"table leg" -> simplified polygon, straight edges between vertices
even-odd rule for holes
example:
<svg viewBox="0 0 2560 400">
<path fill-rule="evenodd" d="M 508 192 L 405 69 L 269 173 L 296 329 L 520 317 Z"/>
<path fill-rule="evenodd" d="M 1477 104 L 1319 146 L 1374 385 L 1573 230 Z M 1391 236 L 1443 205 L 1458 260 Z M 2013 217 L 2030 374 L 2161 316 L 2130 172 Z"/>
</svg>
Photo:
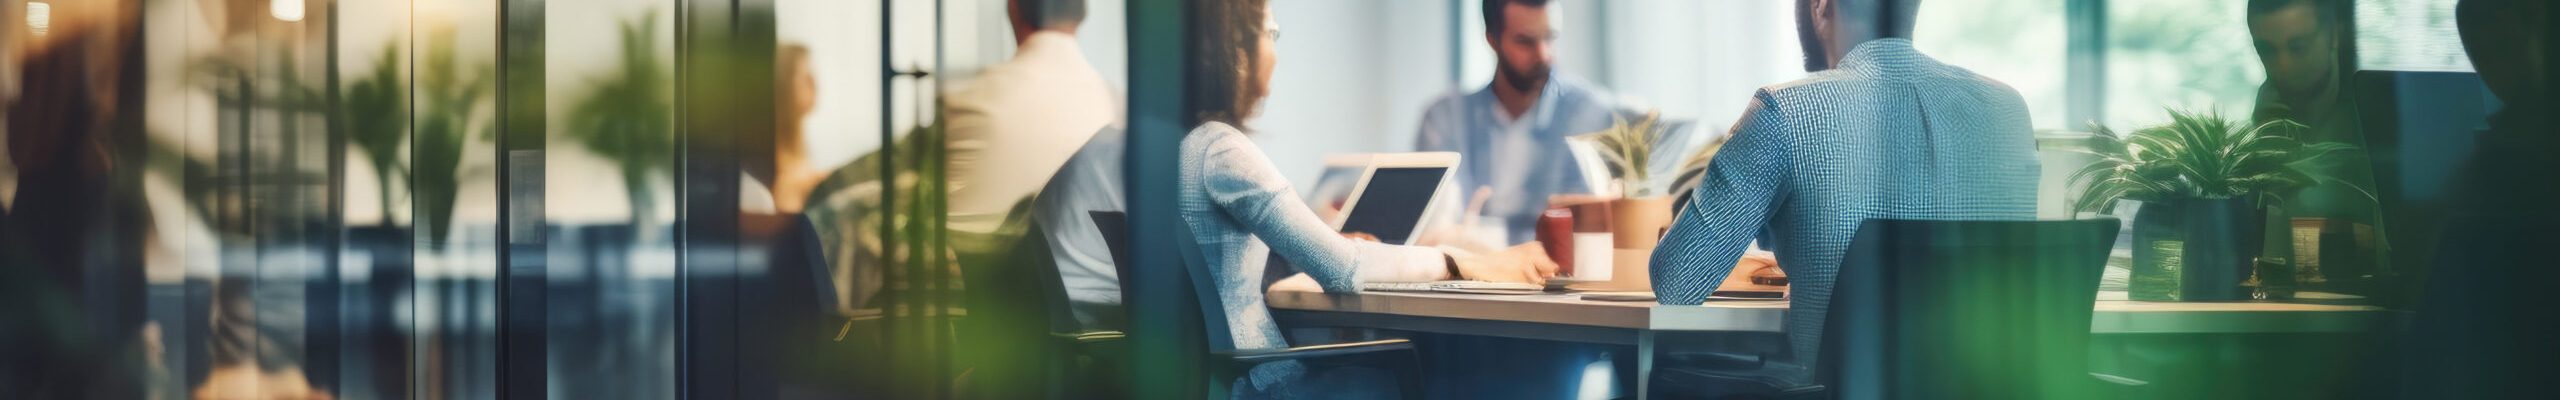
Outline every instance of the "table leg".
<svg viewBox="0 0 2560 400">
<path fill-rule="evenodd" d="M 1649 387 L 1654 366 L 1655 352 L 1655 332 L 1648 330 L 1639 330 L 1637 334 L 1635 384 L 1635 398 L 1639 400 L 1645 400 L 1650 398 Z"/>
</svg>

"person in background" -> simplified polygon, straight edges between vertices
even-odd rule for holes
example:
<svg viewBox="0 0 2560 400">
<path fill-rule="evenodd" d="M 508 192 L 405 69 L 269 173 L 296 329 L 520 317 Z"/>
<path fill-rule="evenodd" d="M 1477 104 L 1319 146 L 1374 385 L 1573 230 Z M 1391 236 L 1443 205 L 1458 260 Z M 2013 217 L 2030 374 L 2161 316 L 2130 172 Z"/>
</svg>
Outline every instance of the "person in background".
<svg viewBox="0 0 2560 400">
<path fill-rule="evenodd" d="M 2038 168 L 2027 106 L 2018 92 L 1997 81 L 1936 60 L 1916 50 L 1910 38 L 1920 1 L 1844 0 L 1798 0 L 1798 31 L 1811 76 L 1759 89 L 1695 193 L 1650 259 L 1652 285 L 1662 305 L 1699 305 L 1724 281 L 1753 239 L 1774 252 L 1791 283 L 1791 307 L 1785 322 L 1789 352 L 1770 356 L 1757 373 L 1779 388 L 1810 386 L 1833 279 L 1856 228 L 1867 219 L 2022 220 L 2034 218 Z"/>
<path fill-rule="evenodd" d="M 2255 120 L 2289 119 L 2311 127 L 2298 138 L 2316 142 L 2362 143 L 2354 102 L 2344 84 L 2351 68 L 2342 50 L 2348 29 L 2343 3 L 2329 0 L 2249 0 L 2247 4 L 2247 26 L 2266 77 L 2256 100 Z"/>
<path fill-rule="evenodd" d="M 1579 78 L 1553 70 L 1558 51 L 1556 40 L 1561 33 L 1552 21 L 1562 7 L 1547 0 L 1484 0 L 1482 8 L 1486 42 L 1492 47 L 1497 63 L 1494 78 L 1480 91 L 1447 94 L 1429 105 L 1418 128 L 1415 151 L 1460 152 L 1465 159 L 1456 175 L 1459 192 L 1471 196 L 1479 188 L 1492 188 L 1483 210 L 1485 219 L 1502 227 L 1507 244 L 1532 240 L 1534 223 L 1554 194 L 1592 194 L 1595 182 L 1586 182 L 1565 143 L 1568 137 L 1610 128 L 1614 117 L 1623 112 L 1613 95 Z"/>
<path fill-rule="evenodd" d="M 782 214 L 798 214 L 809 201 L 810 193 L 829 172 L 808 163 L 805 126 L 804 122 L 816 105 L 816 81 L 811 69 L 809 47 L 796 43 L 785 43 L 776 48 L 776 109 L 774 168 L 773 176 L 767 181 L 772 182 L 770 191 L 775 210 Z"/>
<path fill-rule="evenodd" d="M 2560 171 L 2560 134 L 2552 125 L 2554 72 L 2551 66 L 2554 4 L 2546 0 L 2464 0 L 2455 8 L 2462 44 L 2482 82 L 2503 105 L 2480 135 L 2472 156 L 2453 177 L 2453 213 L 2443 234 L 2409 333 L 2398 342 L 2407 343 L 2399 397 L 2413 399 L 2463 398 L 2528 398 L 2548 395 L 2552 361 L 2560 352 L 2560 316 L 2543 301 L 2560 272 L 2548 267 L 2550 249 L 2560 245 L 2560 234 L 2551 231 L 2551 224 L 2560 223 L 2560 211 L 2551 207 L 2560 190 L 2550 178 Z"/>
<path fill-rule="evenodd" d="M 1427 247 L 1389 245 L 1346 237 L 1319 220 L 1242 127 L 1270 92 L 1269 82 L 1276 66 L 1278 28 L 1265 0 L 1198 2 L 1191 61 L 1185 64 L 1192 104 L 1186 122 L 1197 127 L 1185 135 L 1180 148 L 1179 211 L 1205 256 L 1220 296 L 1225 299 L 1234 347 L 1241 350 L 1288 348 L 1263 299 L 1265 262 L 1276 257 L 1306 272 L 1325 292 L 1355 292 L 1364 281 L 1427 281 L 1453 279 L 1538 283 L 1553 273 L 1554 266 L 1534 243 L 1491 255 L 1453 254 Z M 1317 368 L 1293 361 L 1258 365 L 1233 384 L 1237 398 L 1390 398 L 1396 387 L 1384 371 L 1362 367 Z"/>
<path fill-rule="evenodd" d="M 971 295 L 968 307 L 980 317 L 964 322 L 957 328 L 964 350 L 957 357 L 967 369 L 962 397 L 1005 398 L 1025 396 L 1038 371 L 1019 365 L 1017 347 L 1040 339 L 1014 336 L 1042 330 L 1037 326 L 1013 326 L 1032 319 L 996 317 L 1028 313 L 1037 302 L 1027 290 L 1007 290 L 1025 281 L 1022 273 L 1006 262 L 1020 240 L 1047 240 L 1028 237 L 1034 198 L 1089 139 L 1119 118 L 1118 100 L 1104 77 L 1087 61 L 1075 35 L 1087 13 L 1085 0 L 1007 0 L 1006 11 L 1016 46 L 1014 58 L 990 66 L 956 88 L 943 93 L 946 214 L 950 245 L 967 288 L 985 296 Z"/>
<path fill-rule="evenodd" d="M 770 175 L 759 175 L 753 168 L 742 172 L 740 205 L 750 215 L 797 215 L 811 202 L 812 192 L 830 171 L 808 165 L 804 121 L 815 106 L 816 82 L 809 63 L 810 50 L 804 45 L 796 43 L 780 43 L 775 50 L 775 98 L 774 167 Z M 777 222 L 749 222 L 750 230 L 767 231 L 778 229 Z"/>
<path fill-rule="evenodd" d="M 2331 142 L 2365 146 L 2353 93 L 2346 81 L 2352 72 L 2353 60 L 2347 54 L 2352 22 L 2347 16 L 2346 0 L 2248 0 L 2245 20 L 2267 79 L 2258 94 L 2252 120 L 2255 125 L 2287 119 L 2306 127 L 2292 133 L 2294 138 L 2308 143 Z M 2362 157 L 2338 157 L 2308 168 L 2341 181 L 2318 183 L 2288 197 L 2278 213 L 2271 212 L 2268 228 L 2272 232 L 2290 232 L 2290 218 L 2322 218 L 2330 221 L 2322 229 L 2341 234 L 2352 234 L 2354 224 L 2373 225 L 2377 223 L 2378 202 L 2365 191 L 2375 189 L 2371 165 Z M 2374 249 L 2349 249 L 2353 251 L 2323 251 L 2339 257 L 2323 257 L 2343 275 L 2358 275 L 2361 269 L 2354 266 L 2381 259 Z M 2266 251 L 2270 256 L 2289 257 L 2293 252 L 2291 240 L 2269 240 Z"/>
<path fill-rule="evenodd" d="M 1091 216 L 1091 212 L 1125 212 L 1126 201 L 1122 181 L 1125 131 L 1111 126 L 1095 135 L 1059 170 L 1035 201 L 1034 220 L 1043 227 L 1070 304 L 1070 312 L 1086 330 L 1126 330 L 1126 315 L 1122 306 L 1118 271 L 1106 238 Z"/>
<path fill-rule="evenodd" d="M 1011 0 L 1007 8 L 1018 48 L 1014 58 L 987 68 L 969 82 L 942 95 L 947 120 L 946 139 L 950 229 L 963 233 L 992 233 L 1012 217 L 1013 208 L 1042 189 L 1054 174 L 1092 135 L 1118 119 L 1117 100 L 1105 79 L 1086 61 L 1075 34 L 1086 13 L 1084 0 Z"/>
<path fill-rule="evenodd" d="M 1428 105 L 1418 129 L 1415 150 L 1459 152 L 1464 160 L 1455 175 L 1459 196 L 1450 196 L 1455 204 L 1481 204 L 1480 215 L 1441 215 L 1437 221 L 1475 220 L 1498 226 L 1503 244 L 1532 241 L 1536 219 L 1556 196 L 1592 195 L 1603 182 L 1588 182 L 1566 144 L 1568 137 L 1608 129 L 1616 118 L 1629 113 L 1614 95 L 1581 78 L 1555 70 L 1560 5 L 1550 0 L 1482 0 L 1481 13 L 1486 43 L 1492 48 L 1496 63 L 1494 77 L 1480 90 L 1445 95 Z M 1572 398 L 1604 397 L 1615 391 L 1615 358 L 1606 346 L 1475 336 L 1429 335 L 1418 342 L 1435 377 L 1428 384 L 1432 392 L 1462 398 L 1497 398 L 1501 397 Z M 1515 365 L 1581 365 L 1549 375 L 1522 375 Z M 1441 232 L 1475 232 L 1477 227 L 1463 226 Z M 1445 210 L 1477 209 L 1447 204 Z M 1465 379 L 1500 375 L 1507 379 Z"/>
</svg>

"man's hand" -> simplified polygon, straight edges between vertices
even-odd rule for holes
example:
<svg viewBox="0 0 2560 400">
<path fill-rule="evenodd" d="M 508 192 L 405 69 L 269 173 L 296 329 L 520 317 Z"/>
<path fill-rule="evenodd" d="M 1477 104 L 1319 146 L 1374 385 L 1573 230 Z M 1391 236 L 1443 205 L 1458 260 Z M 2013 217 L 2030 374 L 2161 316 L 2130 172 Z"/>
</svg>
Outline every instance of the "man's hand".
<svg viewBox="0 0 2560 400">
<path fill-rule="evenodd" d="M 1718 290 L 1752 291 L 1785 290 L 1785 286 L 1768 285 L 1755 282 L 1755 278 L 1766 279 L 1773 277 L 1780 281 L 1784 281 L 1784 274 L 1773 254 L 1760 251 L 1750 251 L 1738 260 L 1735 267 L 1720 284 Z"/>
<path fill-rule="evenodd" d="M 1543 284 L 1545 280 L 1554 276 L 1558 269 L 1557 264 L 1547 256 L 1542 246 L 1536 242 L 1530 242 L 1493 253 L 1450 257 L 1460 275 L 1452 278 L 1496 282 L 1514 282 L 1536 284 Z"/>
</svg>

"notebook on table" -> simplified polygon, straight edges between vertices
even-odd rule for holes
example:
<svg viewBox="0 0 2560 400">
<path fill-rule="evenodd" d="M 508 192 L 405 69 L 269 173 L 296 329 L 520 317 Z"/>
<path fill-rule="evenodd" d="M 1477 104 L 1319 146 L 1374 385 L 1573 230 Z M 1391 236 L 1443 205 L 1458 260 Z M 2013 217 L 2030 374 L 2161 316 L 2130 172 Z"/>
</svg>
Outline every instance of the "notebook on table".
<svg viewBox="0 0 2560 400">
<path fill-rule="evenodd" d="M 1450 293 L 1496 294 L 1532 294 L 1543 293 L 1545 286 L 1533 284 L 1509 282 L 1495 282 L 1464 280 L 1449 280 L 1447 281 L 1415 282 L 1377 282 L 1363 283 L 1360 288 L 1364 291 L 1393 292 L 1427 292 Z"/>
</svg>

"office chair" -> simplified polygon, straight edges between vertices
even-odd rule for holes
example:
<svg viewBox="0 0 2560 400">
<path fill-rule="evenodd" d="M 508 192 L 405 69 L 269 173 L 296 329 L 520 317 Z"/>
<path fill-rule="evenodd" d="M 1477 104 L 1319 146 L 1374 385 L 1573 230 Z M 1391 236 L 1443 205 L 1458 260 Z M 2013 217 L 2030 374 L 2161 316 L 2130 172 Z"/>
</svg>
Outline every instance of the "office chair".
<svg viewBox="0 0 2560 400">
<path fill-rule="evenodd" d="M 1047 231 L 1036 223 L 1009 255 L 1015 271 L 1025 271 L 1039 293 L 1039 303 L 1046 328 L 1044 332 L 1042 366 L 1046 398 L 1123 398 L 1128 396 L 1114 385 L 1123 381 L 1119 375 L 1126 359 L 1125 333 L 1116 330 L 1088 329 L 1076 319 L 1071 308 L 1072 303 L 1046 237 Z"/>
<path fill-rule="evenodd" d="M 1230 331 L 1228 318 L 1208 263 L 1187 224 L 1174 224 L 1178 226 L 1176 243 L 1181 261 L 1180 268 L 1123 268 L 1134 273 L 1162 273 L 1181 274 L 1182 279 L 1164 280 L 1168 282 L 1188 282 L 1187 286 L 1173 289 L 1174 298 L 1189 300 L 1179 307 L 1201 317 L 1198 323 L 1182 323 L 1183 336 L 1205 338 L 1195 349 L 1207 379 L 1195 393 L 1202 393 L 1204 398 L 1221 399 L 1231 398 L 1230 385 L 1252 368 L 1265 364 L 1284 361 L 1299 361 L 1314 367 L 1352 364 L 1384 366 L 1398 375 L 1402 397 L 1409 399 L 1423 399 L 1419 357 L 1410 341 L 1398 339 L 1302 346 L 1280 349 L 1236 350 Z M 1123 273 L 1122 281 L 1125 288 L 1131 280 Z"/>
<path fill-rule="evenodd" d="M 1020 398 L 1085 398 L 1094 396 L 1076 395 L 1069 377 L 1079 375 L 1072 347 L 1085 343 L 1071 333 L 1061 342 L 1059 332 L 1072 332 L 1075 323 L 1071 315 L 1058 315 L 1064 308 L 1063 291 L 1053 287 L 1058 283 L 1042 226 L 1025 221 L 1029 226 L 1018 238 L 1011 235 L 974 235 L 973 240 L 1004 241 L 965 247 L 958 252 L 965 289 L 962 293 L 968 314 L 957 327 L 961 346 L 956 349 L 967 372 L 961 383 L 963 398 L 1011 399 Z M 1088 342 L 1116 341 L 1119 335 L 1097 333 Z"/>
<path fill-rule="evenodd" d="M 1813 366 L 1816 387 L 1776 387 L 1732 370 L 1670 368 L 1655 374 L 1663 389 L 1713 388 L 1720 393 L 1698 397 L 1757 398 L 1925 399 L 1930 398 L 2092 398 L 2124 394 L 2118 386 L 2140 387 L 2143 382 L 2088 373 L 2086 354 L 2098 280 L 2119 227 L 2117 220 L 2033 221 L 1928 221 L 1866 220 L 1849 246 L 1831 292 L 1819 360 Z"/>
<path fill-rule="evenodd" d="M 851 316 L 841 314 L 836 300 L 839 296 L 825 247 L 827 242 L 817 229 L 817 222 L 806 214 L 790 216 L 789 227 L 772 239 L 768 276 L 758 287 L 760 302 L 745 311 L 758 326 L 751 330 L 755 337 L 741 341 L 743 347 L 752 348 L 779 363 L 774 374 L 740 378 L 744 379 L 788 381 L 790 385 L 812 391 L 859 393 L 886 393 L 894 383 L 887 372 L 899 368 L 881 356 L 886 353 L 884 315 L 876 312 Z"/>
</svg>

